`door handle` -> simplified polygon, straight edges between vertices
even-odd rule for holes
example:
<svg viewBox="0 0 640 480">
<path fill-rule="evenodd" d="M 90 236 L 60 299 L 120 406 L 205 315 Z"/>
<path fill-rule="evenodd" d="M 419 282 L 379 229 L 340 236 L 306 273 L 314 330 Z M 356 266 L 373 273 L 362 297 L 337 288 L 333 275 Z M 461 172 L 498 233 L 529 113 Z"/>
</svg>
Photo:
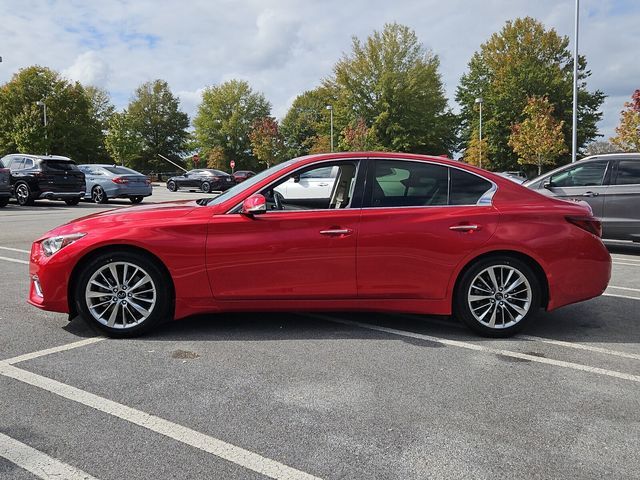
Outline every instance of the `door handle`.
<svg viewBox="0 0 640 480">
<path fill-rule="evenodd" d="M 319 183 L 318 186 L 322 187 L 330 185 L 327 183 Z"/>
<path fill-rule="evenodd" d="M 479 230 L 481 226 L 477 225 L 453 225 L 455 226 L 450 226 L 449 229 L 453 231 L 459 231 L 463 232 Z"/>
<path fill-rule="evenodd" d="M 598 192 L 594 192 L 588 191 L 581 196 L 586 197 L 594 197 L 599 196 L 599 194 Z"/>
<path fill-rule="evenodd" d="M 332 236 L 350 235 L 353 231 L 354 230 L 349 229 L 335 228 L 337 229 L 333 229 L 323 230 L 319 232 L 321 235 Z"/>
</svg>

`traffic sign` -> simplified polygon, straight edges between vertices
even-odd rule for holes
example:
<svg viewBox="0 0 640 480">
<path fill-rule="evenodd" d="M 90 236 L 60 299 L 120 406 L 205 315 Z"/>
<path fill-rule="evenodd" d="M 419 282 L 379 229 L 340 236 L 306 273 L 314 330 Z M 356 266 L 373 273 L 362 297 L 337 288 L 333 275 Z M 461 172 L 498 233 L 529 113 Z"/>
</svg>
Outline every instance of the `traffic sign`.
<svg viewBox="0 0 640 480">
<path fill-rule="evenodd" d="M 230 162 L 230 166 L 233 170 L 234 169 L 236 164 L 234 160 L 231 160 Z"/>
</svg>

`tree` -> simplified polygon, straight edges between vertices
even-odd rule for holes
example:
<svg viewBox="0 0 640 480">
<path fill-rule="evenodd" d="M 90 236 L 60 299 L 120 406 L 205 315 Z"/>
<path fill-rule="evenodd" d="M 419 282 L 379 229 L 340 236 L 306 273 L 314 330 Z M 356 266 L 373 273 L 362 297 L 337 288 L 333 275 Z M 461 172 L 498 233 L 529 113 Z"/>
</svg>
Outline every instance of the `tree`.
<svg viewBox="0 0 640 480">
<path fill-rule="evenodd" d="M 322 86 L 313 90 L 304 92 L 296 98 L 280 125 L 280 130 L 283 136 L 286 150 L 286 156 L 291 158 L 309 154 L 313 148 L 318 135 L 330 135 L 330 113 L 326 106 L 337 104 L 335 89 Z"/>
<path fill-rule="evenodd" d="M 353 125 L 349 125 L 342 130 L 341 135 L 341 139 L 339 145 L 340 150 L 345 151 L 364 151 L 382 149 L 382 147 L 379 147 L 373 129 L 367 127 L 364 119 L 360 118 Z"/>
<path fill-rule="evenodd" d="M 114 161 L 120 164 L 132 167 L 136 159 L 140 158 L 143 149 L 142 140 L 140 136 L 134 129 L 130 118 L 126 111 L 121 113 L 114 113 L 109 120 L 108 127 L 108 131 L 105 138 L 105 143 L 107 151 Z"/>
<path fill-rule="evenodd" d="M 254 155 L 259 162 L 265 164 L 267 168 L 283 160 L 284 150 L 284 144 L 282 136 L 279 131 L 278 122 L 272 117 L 265 117 L 255 121 L 249 134 L 252 150 Z"/>
<path fill-rule="evenodd" d="M 165 163 L 157 154 L 161 154 L 173 160 L 179 160 L 185 150 L 188 137 L 189 118 L 187 114 L 179 110 L 179 100 L 171 91 L 166 81 L 156 80 L 142 84 L 136 90 L 134 96 L 127 109 L 127 114 L 131 128 L 140 139 L 142 146 L 140 156 L 134 161 L 137 167 L 143 169 L 165 167 Z"/>
<path fill-rule="evenodd" d="M 92 121 L 91 126 L 94 136 L 100 139 L 94 157 L 92 161 L 96 163 L 102 163 L 108 161 L 109 157 L 105 142 L 110 120 L 115 111 L 109 95 L 106 90 L 92 86 L 86 86 L 85 91 L 90 103 L 90 108 L 89 113 Z"/>
<path fill-rule="evenodd" d="M 615 153 L 621 150 L 612 143 L 613 142 L 607 141 L 594 141 L 586 146 L 584 150 L 584 155 L 588 156 L 611 153 Z"/>
<path fill-rule="evenodd" d="M 558 35 L 554 29 L 546 30 L 542 24 L 533 18 L 528 17 L 507 22 L 501 31 L 492 35 L 471 58 L 468 72 L 464 74 L 457 89 L 456 99 L 461 107 L 460 119 L 463 143 L 467 143 L 473 130 L 478 128 L 479 116 L 474 107 L 476 98 L 483 97 L 483 135 L 489 143 L 489 155 L 494 169 L 517 170 L 517 156 L 508 145 L 512 125 L 523 122 L 523 110 L 530 96 L 546 96 L 554 107 L 554 116 L 563 122 L 563 134 L 566 145 L 571 143 L 573 66 L 572 55 L 568 48 L 569 41 L 567 37 Z M 599 91 L 591 93 L 586 89 L 586 79 L 590 76 L 584 57 L 580 57 L 578 64 L 579 80 L 578 103 L 578 143 L 579 149 L 597 137 L 597 123 L 602 115 L 599 109 L 606 95 Z M 570 156 L 566 155 L 560 158 L 560 163 L 569 162 Z"/>
<path fill-rule="evenodd" d="M 616 129 L 616 136 L 611 138 L 611 142 L 617 147 L 623 151 L 628 152 L 636 152 L 640 151 L 640 88 L 632 94 L 632 101 L 624 104 L 625 109 L 621 113 L 620 122 Z"/>
<path fill-rule="evenodd" d="M 253 169 L 257 167 L 257 161 L 251 150 L 251 141 L 249 135 L 255 121 L 270 115 L 271 105 L 265 98 L 263 94 L 254 92 L 246 81 L 232 80 L 219 85 L 206 88 L 196 116 L 193 122 L 195 129 L 195 134 L 200 150 L 208 157 L 210 151 L 216 147 L 222 149 L 224 156 L 224 163 L 235 160 L 238 169 Z"/>
<path fill-rule="evenodd" d="M 338 99 L 334 107 L 334 117 L 339 130 L 362 119 L 372 131 L 382 148 L 391 150 L 435 154 L 450 153 L 455 143 L 455 132 L 454 117 L 448 108 L 440 75 L 438 57 L 423 47 L 413 30 L 408 27 L 394 23 L 385 25 L 382 32 L 375 31 L 364 43 L 353 37 L 351 53 L 344 56 L 334 67 L 334 76 L 325 82 L 325 87 L 336 91 Z"/>
<path fill-rule="evenodd" d="M 553 107 L 546 97 L 530 97 L 523 112 L 524 120 L 519 124 L 514 125 L 508 143 L 518 156 L 518 163 L 525 165 L 538 165 L 538 175 L 542 174 L 542 165 L 554 165 L 557 157 L 568 151 L 567 147 L 564 141 L 563 129 L 563 122 L 555 120 L 552 115 Z"/>
<path fill-rule="evenodd" d="M 491 163 L 489 159 L 489 145 L 485 136 L 480 142 L 478 130 L 474 130 L 465 150 L 463 159 L 466 163 L 484 168 L 487 168 Z"/>
<path fill-rule="evenodd" d="M 0 154 L 20 152 L 41 154 L 48 153 L 68 156 L 81 163 L 93 160 L 102 143 L 102 135 L 95 126 L 92 110 L 91 100 L 84 87 L 78 83 L 71 83 L 64 79 L 56 72 L 45 67 L 33 66 L 21 70 L 13 76 L 11 80 L 0 88 Z M 45 103 L 47 111 L 47 125 L 45 130 L 44 121 L 44 106 L 39 106 L 37 102 Z"/>
</svg>

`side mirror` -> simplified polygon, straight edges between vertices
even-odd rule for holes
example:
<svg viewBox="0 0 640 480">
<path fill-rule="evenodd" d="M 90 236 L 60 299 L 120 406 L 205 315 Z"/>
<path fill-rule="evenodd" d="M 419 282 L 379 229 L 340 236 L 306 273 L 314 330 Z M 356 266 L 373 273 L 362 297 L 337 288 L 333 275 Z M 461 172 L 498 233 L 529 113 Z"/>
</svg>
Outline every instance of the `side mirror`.
<svg viewBox="0 0 640 480">
<path fill-rule="evenodd" d="M 301 179 L 300 175 L 295 175 L 291 178 L 293 178 L 294 183 L 299 183 Z"/>
<path fill-rule="evenodd" d="M 267 210 L 267 202 L 265 196 L 260 194 L 254 194 L 243 201 L 241 213 L 247 215 L 251 216 L 265 213 Z"/>
<path fill-rule="evenodd" d="M 550 181 L 545 181 L 543 184 L 543 188 L 547 189 L 551 189 L 553 186 L 552 182 Z"/>
</svg>

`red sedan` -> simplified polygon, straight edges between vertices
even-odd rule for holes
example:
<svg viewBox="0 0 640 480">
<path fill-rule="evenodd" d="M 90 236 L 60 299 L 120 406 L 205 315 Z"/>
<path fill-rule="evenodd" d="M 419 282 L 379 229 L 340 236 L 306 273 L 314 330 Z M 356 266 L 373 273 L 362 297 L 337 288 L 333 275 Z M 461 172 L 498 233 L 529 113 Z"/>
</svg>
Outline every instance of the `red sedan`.
<svg viewBox="0 0 640 480">
<path fill-rule="evenodd" d="M 600 295 L 609 283 L 611 259 L 600 238 L 600 222 L 592 216 L 588 205 L 545 197 L 498 175 L 444 158 L 394 153 L 349 153 L 308 156 L 284 162 L 251 178 L 215 198 L 131 207 L 92 215 L 54 229 L 32 244 L 29 303 L 46 310 L 79 315 L 114 337 L 138 334 L 166 319 L 179 319 L 193 314 L 232 311 L 271 311 L 366 310 L 456 315 L 478 334 L 503 337 L 515 333 L 531 321 L 539 308 L 550 310 Z M 275 187 L 307 176 L 326 178 L 327 187 L 308 184 L 309 192 L 287 199 L 287 189 Z"/>
</svg>

